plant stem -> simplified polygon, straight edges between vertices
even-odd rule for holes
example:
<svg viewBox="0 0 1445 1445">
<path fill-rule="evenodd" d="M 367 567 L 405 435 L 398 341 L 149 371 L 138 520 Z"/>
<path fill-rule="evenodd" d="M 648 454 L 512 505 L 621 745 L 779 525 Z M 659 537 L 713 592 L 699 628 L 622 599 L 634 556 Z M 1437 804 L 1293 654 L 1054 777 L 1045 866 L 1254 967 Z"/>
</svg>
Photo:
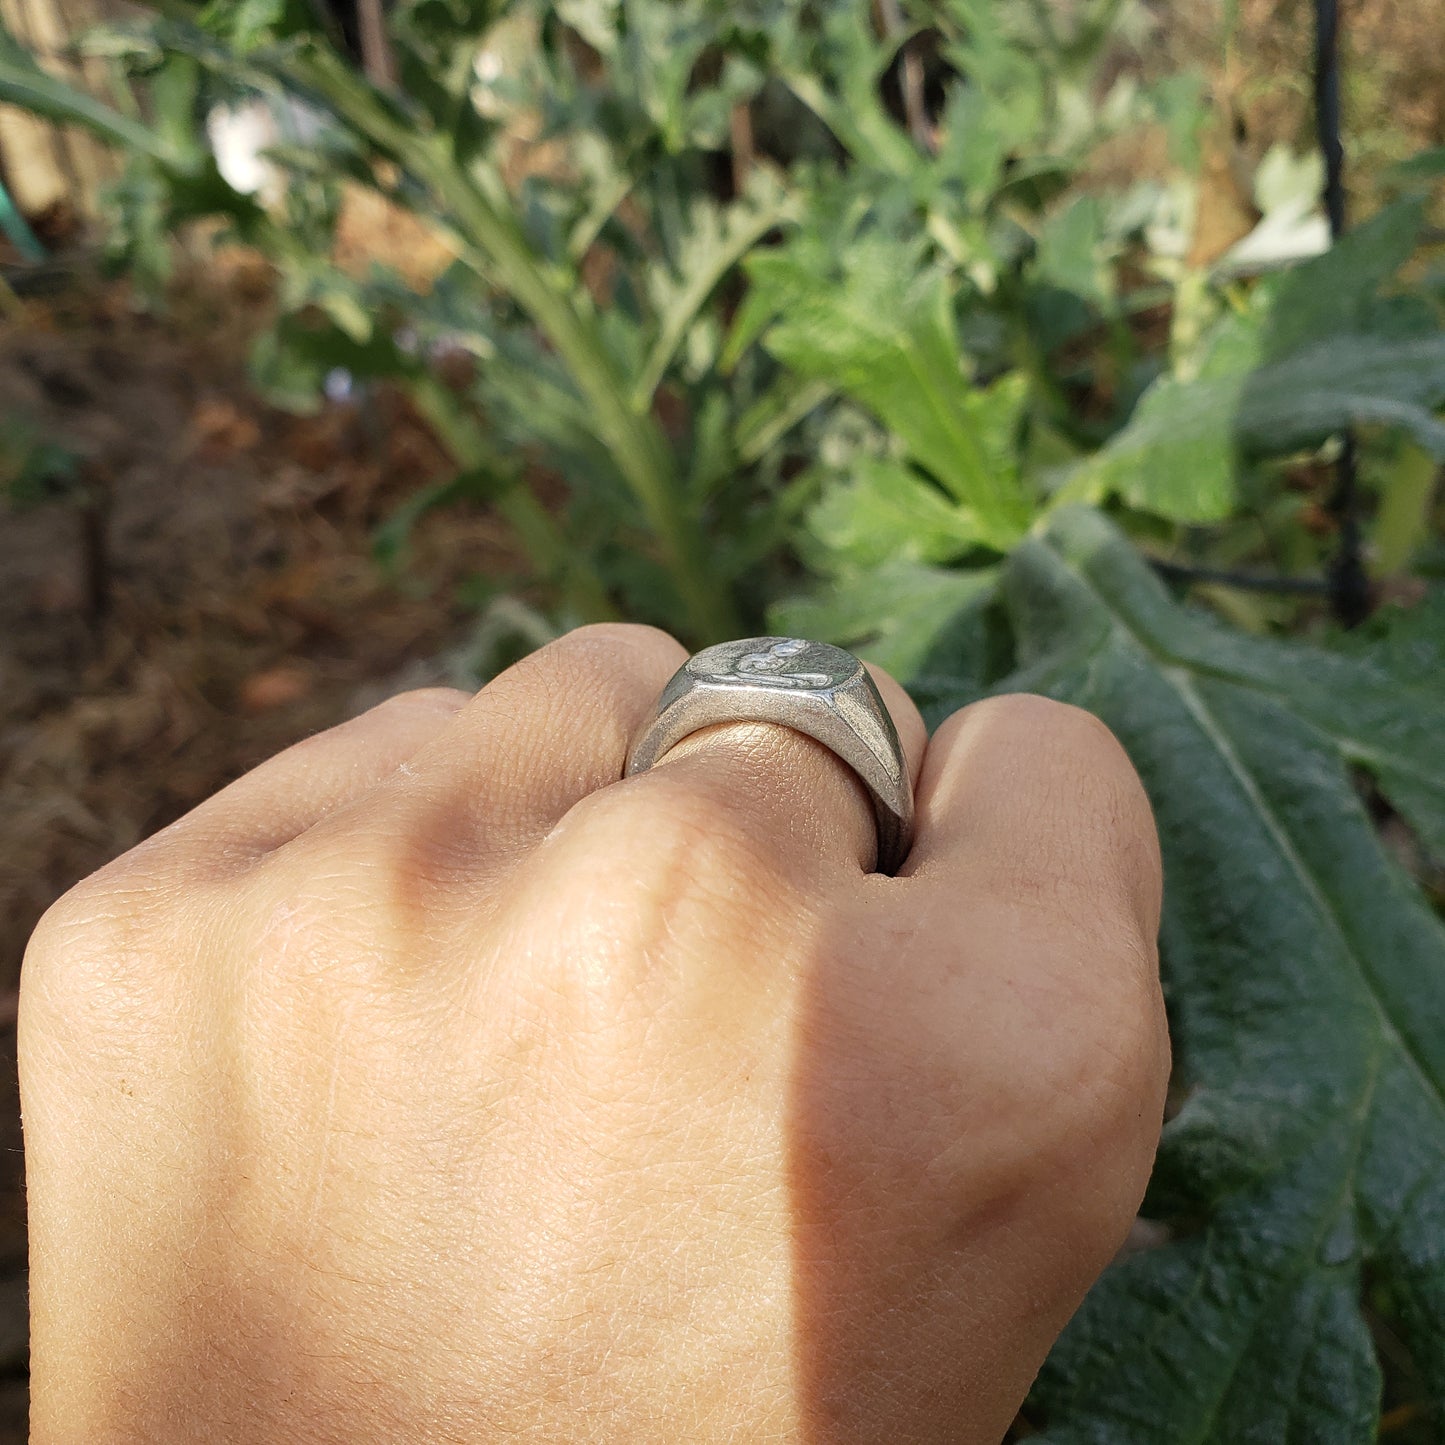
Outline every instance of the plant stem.
<svg viewBox="0 0 1445 1445">
<path fill-rule="evenodd" d="M 753 129 L 749 101 L 739 101 L 732 106 L 729 117 L 732 181 L 734 194 L 740 196 L 745 192 L 754 161 L 755 149 Z"/>
<path fill-rule="evenodd" d="M 101 467 L 89 467 L 79 515 L 85 582 L 85 615 L 93 635 L 97 635 L 110 609 L 112 576 L 108 538 L 111 503 L 110 477 Z"/>
<path fill-rule="evenodd" d="M 1167 580 L 1188 583 L 1203 583 L 1248 591 L 1300 595 L 1322 595 L 1328 591 L 1329 583 L 1314 577 L 1295 577 L 1235 571 L 1178 563 L 1150 557 L 1150 564 L 1159 575 Z"/>
<path fill-rule="evenodd" d="M 932 154 L 934 149 L 931 128 L 925 109 L 923 66 L 907 28 L 898 0 L 878 0 L 878 7 L 885 34 L 890 42 L 898 41 L 897 59 L 899 67 L 899 83 L 908 130 L 919 149 L 926 154 Z"/>
<path fill-rule="evenodd" d="M 587 621 L 615 620 L 618 614 L 600 578 L 570 544 L 548 512 L 519 479 L 499 492 L 493 504 L 517 535 L 533 566 L 544 576 L 555 581 L 578 614 Z M 460 407 L 452 395 L 434 376 L 424 375 L 410 379 L 407 390 L 417 409 L 460 466 L 495 468 L 501 466 L 474 419 Z"/>
<path fill-rule="evenodd" d="M 516 222 L 453 163 L 442 137 L 416 133 L 375 93 L 344 68 L 336 57 L 314 48 L 287 59 L 286 70 L 325 99 L 336 113 L 393 156 L 446 205 L 463 233 L 487 261 L 492 276 L 534 320 L 568 368 L 592 414 L 593 425 L 634 494 L 656 538 L 684 611 L 682 625 L 698 640 L 734 636 L 741 627 L 730 589 L 717 573 L 697 518 L 689 512 L 666 443 L 650 413 L 636 410 L 598 334 L 562 280 L 535 256 Z"/>
<path fill-rule="evenodd" d="M 380 0 L 358 0 L 356 8 L 364 72 L 371 83 L 385 89 L 394 89 L 397 81 L 395 56 L 392 51 Z"/>
</svg>

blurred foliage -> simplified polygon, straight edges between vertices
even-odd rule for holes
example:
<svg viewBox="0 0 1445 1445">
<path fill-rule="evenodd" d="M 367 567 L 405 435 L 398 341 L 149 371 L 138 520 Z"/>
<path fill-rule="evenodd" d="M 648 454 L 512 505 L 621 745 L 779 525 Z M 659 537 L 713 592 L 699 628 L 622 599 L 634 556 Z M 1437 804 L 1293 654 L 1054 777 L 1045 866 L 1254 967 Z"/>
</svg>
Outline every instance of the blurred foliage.
<svg viewBox="0 0 1445 1445">
<path fill-rule="evenodd" d="M 43 504 L 73 500 L 82 490 L 78 457 L 68 449 L 49 440 L 20 416 L 0 417 L 0 501 L 16 511 Z"/>
<path fill-rule="evenodd" d="M 1129 61 L 1146 16 L 1126 0 L 1004 7 L 973 0 L 872 8 L 849 0 L 517 0 L 403 0 L 389 13 L 393 86 L 363 80 L 320 10 L 293 0 L 165 0 L 159 13 L 96 33 L 85 44 L 147 84 L 145 120 L 65 91 L 10 41 L 0 47 L 0 97 L 93 128 L 131 154 L 113 198 L 112 246 L 140 280 L 161 286 L 175 229 L 207 216 L 275 264 L 278 312 L 253 357 L 257 383 L 289 406 L 316 405 L 329 382 L 403 386 L 455 460 L 457 474 L 412 501 L 378 536 L 378 555 L 398 565 L 412 521 L 431 507 L 483 501 L 509 520 L 536 573 L 530 597 L 488 596 L 479 657 L 580 621 L 622 615 L 656 621 L 696 644 L 770 627 L 853 645 L 908 680 L 933 716 L 996 689 L 1031 687 L 1097 710 L 1129 746 L 1160 814 L 1169 883 L 1163 939 L 1180 1096 L 1148 1205 L 1171 1239 L 1109 1272 L 1052 1356 L 1027 1413 L 1050 1442 L 1372 1441 L 1383 1403 L 1435 1438 L 1445 1410 L 1445 934 L 1416 882 L 1379 840 L 1370 813 L 1409 835 L 1424 870 L 1445 859 L 1445 617 L 1438 596 L 1384 613 L 1364 642 L 1331 636 L 1309 591 L 1335 544 L 1326 489 L 1342 432 L 1356 433 L 1375 581 L 1415 600 L 1440 572 L 1437 471 L 1445 455 L 1445 284 L 1426 217 L 1439 151 L 1376 178 L 1384 209 L 1327 251 L 1317 159 L 1274 147 L 1252 178 L 1257 225 L 1211 255 L 1199 254 L 1208 107 L 1198 75 L 1144 82 Z M 413 218 L 444 258 L 424 281 L 374 262 L 362 275 L 336 259 L 346 198 L 360 189 Z M 241 106 L 269 118 L 268 181 L 253 195 L 224 178 L 205 128 Z M 1093 179 L 1100 148 L 1144 134 L 1163 139 L 1169 170 L 1115 188 Z M 1262 568 L 1305 580 L 1293 591 L 1248 588 Z M 1381 1373 L 1380 1330 L 1406 1352 Z M 1212 617 L 1176 594 L 1195 586 Z"/>
</svg>

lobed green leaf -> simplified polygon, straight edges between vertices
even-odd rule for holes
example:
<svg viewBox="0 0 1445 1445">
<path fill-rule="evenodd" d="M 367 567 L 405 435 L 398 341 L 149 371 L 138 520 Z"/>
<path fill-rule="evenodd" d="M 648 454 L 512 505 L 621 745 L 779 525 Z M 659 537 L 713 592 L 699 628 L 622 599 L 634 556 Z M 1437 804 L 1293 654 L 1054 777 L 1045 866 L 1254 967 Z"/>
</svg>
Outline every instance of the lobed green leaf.
<svg viewBox="0 0 1445 1445">
<path fill-rule="evenodd" d="M 1367 1275 L 1386 1300 L 1437 1410 L 1445 1403 L 1445 928 L 1380 843 L 1348 775 L 1363 766 L 1437 851 L 1445 841 L 1445 750 L 1440 749 L 1441 684 L 1409 674 L 1441 659 L 1438 600 L 1398 656 L 1353 656 L 1249 638 L 1173 602 L 1135 550 L 1095 512 L 1069 511 L 1019 548 L 1007 566 L 1002 591 L 1018 640 L 1021 669 L 1002 686 L 1040 690 L 1094 710 L 1116 731 L 1146 781 L 1159 823 L 1166 878 L 1163 955 L 1183 1107 L 1167 1127 L 1148 1207 L 1175 1231 L 1170 1242 L 1117 1263 L 1091 1294 L 1041 1373 L 1032 1407 L 1050 1445 L 1273 1445 L 1296 1438 L 1317 1445 L 1363 1445 L 1374 1438 L 1382 1382 L 1362 1301 Z"/>
</svg>

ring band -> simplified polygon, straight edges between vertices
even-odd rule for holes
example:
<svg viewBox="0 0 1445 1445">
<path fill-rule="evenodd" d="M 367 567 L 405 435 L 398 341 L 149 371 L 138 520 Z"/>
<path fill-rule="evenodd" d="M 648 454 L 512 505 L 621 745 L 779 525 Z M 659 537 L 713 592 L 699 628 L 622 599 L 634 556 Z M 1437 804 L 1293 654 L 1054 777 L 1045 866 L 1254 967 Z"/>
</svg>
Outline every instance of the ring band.
<svg viewBox="0 0 1445 1445">
<path fill-rule="evenodd" d="M 717 723 L 762 722 L 782 725 L 813 738 L 838 756 L 860 778 L 872 801 L 877 833 L 877 872 L 894 874 L 911 847 L 914 809 L 910 777 L 895 725 L 865 666 L 853 654 L 830 644 L 797 638 L 762 637 L 717 644 L 690 657 L 668 682 L 629 752 L 624 776 L 642 774 L 685 737 Z"/>
</svg>

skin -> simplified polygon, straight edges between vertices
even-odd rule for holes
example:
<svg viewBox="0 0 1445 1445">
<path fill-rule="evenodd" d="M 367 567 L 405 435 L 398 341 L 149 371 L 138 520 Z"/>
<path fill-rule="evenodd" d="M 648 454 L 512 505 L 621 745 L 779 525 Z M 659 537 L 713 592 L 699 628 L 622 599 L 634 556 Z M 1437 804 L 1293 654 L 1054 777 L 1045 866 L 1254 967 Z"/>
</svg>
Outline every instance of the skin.
<svg viewBox="0 0 1445 1445">
<path fill-rule="evenodd" d="M 31 1220 L 32 1442 L 67 1442 L 628 1442 L 998 1442 L 1052 1341 L 1125 1236 L 1144 1189 L 1159 1129 L 1169 1054 L 1155 960 L 1161 877 L 1153 823 L 1139 782 L 1115 739 L 1088 714 L 1032 696 L 993 698 L 957 713 L 931 739 L 900 687 L 877 672 L 917 779 L 918 839 L 899 877 L 872 875 L 872 818 L 859 783 L 828 751 L 783 727 L 736 724 L 697 734 L 646 775 L 620 781 L 627 743 L 684 651 L 663 632 L 606 625 L 568 634 L 471 696 L 441 689 L 407 694 L 280 754 L 72 890 L 44 918 L 25 957 L 18 1036 Z"/>
</svg>

